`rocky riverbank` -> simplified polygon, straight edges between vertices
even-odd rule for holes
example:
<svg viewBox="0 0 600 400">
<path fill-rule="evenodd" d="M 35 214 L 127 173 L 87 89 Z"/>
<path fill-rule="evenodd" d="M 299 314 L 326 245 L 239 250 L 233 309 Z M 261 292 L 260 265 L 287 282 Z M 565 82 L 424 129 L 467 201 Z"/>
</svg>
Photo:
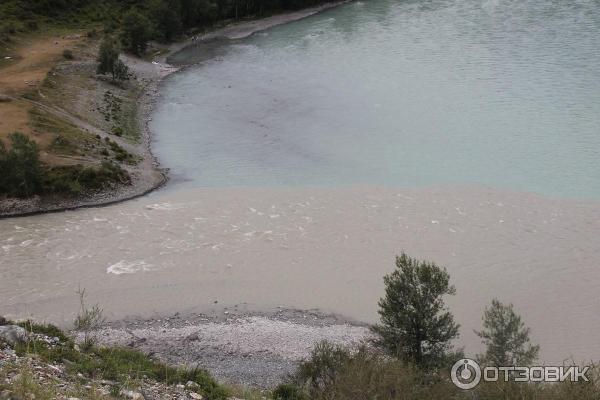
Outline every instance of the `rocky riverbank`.
<svg viewBox="0 0 600 400">
<path fill-rule="evenodd" d="M 222 383 L 263 389 L 274 387 L 295 371 L 300 361 L 308 357 L 315 344 L 324 340 L 352 347 L 368 341 L 371 336 L 368 326 L 336 315 L 328 315 L 315 310 L 278 309 L 268 312 L 255 312 L 236 307 L 230 310 L 216 311 L 212 313 L 183 315 L 178 313 L 168 317 L 149 319 L 131 318 L 109 324 L 98 332 L 99 342 L 106 346 L 126 346 L 151 354 L 168 364 L 184 366 L 189 368 L 198 367 L 206 369 Z"/>
<path fill-rule="evenodd" d="M 203 400 L 201 385 L 192 380 L 179 383 L 160 382 L 145 375 L 127 377 L 126 381 L 115 379 L 105 379 L 100 371 L 91 375 L 76 371 L 86 367 L 65 358 L 61 359 L 48 359 L 48 354 L 71 351 L 90 361 L 94 358 L 91 352 L 89 356 L 76 346 L 70 349 L 69 338 L 48 334 L 29 332 L 18 325 L 2 325 L 0 329 L 0 400 L 36 399 L 41 400 L 68 400 L 91 399 L 103 400 L 118 399 L 145 400 Z M 130 371 L 136 375 L 145 371 Z M 29 351 L 23 351 L 28 346 L 32 346 Z M 238 397 L 228 397 L 228 400 L 234 400 Z"/>
<path fill-rule="evenodd" d="M 73 332 L 68 335 L 50 325 L 42 325 L 24 321 L 17 324 L 0 318 L 0 400 L 20 399 L 19 393 L 34 394 L 36 399 L 70 399 L 83 398 L 106 399 L 118 398 L 141 399 L 203 399 L 202 393 L 209 398 L 222 399 L 225 392 L 228 399 L 244 398 L 251 392 L 253 400 L 257 394 L 266 393 L 294 373 L 302 360 L 309 357 L 311 349 L 322 340 L 351 347 L 367 342 L 370 337 L 368 326 L 334 315 L 327 315 L 314 310 L 296 310 L 279 308 L 270 312 L 252 312 L 239 306 L 229 311 L 225 309 L 208 314 L 176 314 L 167 317 L 148 319 L 130 318 L 110 323 L 98 330 Z M 182 374 L 178 378 L 166 381 L 154 372 L 164 368 L 172 368 L 171 374 Z M 196 375 L 195 371 L 208 371 L 211 377 Z M 216 381 L 224 389 L 212 390 Z M 93 338 L 92 349 L 87 345 L 89 338 Z"/>
</svg>

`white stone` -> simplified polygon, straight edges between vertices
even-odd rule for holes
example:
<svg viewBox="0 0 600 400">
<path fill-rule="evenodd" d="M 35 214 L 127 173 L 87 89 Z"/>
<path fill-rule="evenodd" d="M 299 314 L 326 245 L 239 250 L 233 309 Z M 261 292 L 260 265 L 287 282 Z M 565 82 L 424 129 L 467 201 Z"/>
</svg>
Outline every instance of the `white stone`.
<svg viewBox="0 0 600 400">
<path fill-rule="evenodd" d="M 0 338 L 9 344 L 9 345 L 14 346 L 19 343 L 23 343 L 23 342 L 27 341 L 28 335 L 27 331 L 23 328 L 19 326 L 15 325 L 6 325 L 4 326 L 0 326 Z"/>
</svg>

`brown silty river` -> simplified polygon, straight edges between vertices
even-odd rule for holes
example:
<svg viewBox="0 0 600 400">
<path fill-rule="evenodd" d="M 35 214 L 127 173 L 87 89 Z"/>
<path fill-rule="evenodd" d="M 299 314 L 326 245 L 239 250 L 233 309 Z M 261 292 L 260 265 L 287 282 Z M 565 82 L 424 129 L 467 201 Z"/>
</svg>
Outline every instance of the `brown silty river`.
<svg viewBox="0 0 600 400">
<path fill-rule="evenodd" d="M 13 317 L 33 317 L 68 325 L 77 309 L 77 287 L 87 288 L 91 301 L 101 303 L 111 320 L 135 314 L 145 317 L 213 308 L 215 299 L 223 307 L 241 304 L 258 310 L 279 307 L 315 308 L 367 322 L 377 321 L 377 301 L 383 292 L 382 276 L 393 269 L 395 255 L 402 251 L 447 266 L 458 293 L 447 300 L 462 328 L 458 345 L 465 345 L 468 353 L 481 350 L 473 330 L 480 329 L 482 309 L 495 297 L 514 304 L 532 330 L 532 338 L 542 346 L 542 360 L 555 363 L 571 357 L 583 361 L 600 358 L 599 331 L 600 250 L 596 233 L 600 231 L 600 203 L 549 199 L 540 196 L 481 188 L 445 188 L 405 189 L 350 187 L 346 188 L 260 189 L 199 189 L 159 192 L 141 199 L 109 207 L 27 217 L 0 221 L 0 313 Z"/>
</svg>

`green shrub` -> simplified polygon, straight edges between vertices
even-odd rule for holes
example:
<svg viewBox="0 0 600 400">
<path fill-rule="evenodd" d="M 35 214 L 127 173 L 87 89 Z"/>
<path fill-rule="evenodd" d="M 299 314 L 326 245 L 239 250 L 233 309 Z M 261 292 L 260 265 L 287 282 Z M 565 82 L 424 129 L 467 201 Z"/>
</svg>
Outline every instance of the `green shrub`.
<svg viewBox="0 0 600 400">
<path fill-rule="evenodd" d="M 114 64 L 118 58 L 119 52 L 112 38 L 107 35 L 103 40 L 100 46 L 99 51 L 98 57 L 97 61 L 99 62 L 97 69 L 97 74 L 103 74 L 112 73 L 114 69 Z"/>
<path fill-rule="evenodd" d="M 342 367 L 351 357 L 350 351 L 342 346 L 333 344 L 326 341 L 322 341 L 315 346 L 311 353 L 309 360 L 305 361 L 298 367 L 297 378 L 303 385 L 308 386 L 311 397 L 329 389 L 335 382 Z"/>
<path fill-rule="evenodd" d="M 298 368 L 294 385 L 287 385 L 283 387 L 282 392 L 287 394 L 289 389 L 295 395 L 301 387 L 306 391 L 299 394 L 313 400 L 325 400 L 334 399 L 338 400 L 377 399 L 401 400 L 408 399 L 458 399 L 460 392 L 448 379 L 432 373 L 425 372 L 400 360 L 391 358 L 366 347 L 362 347 L 353 352 L 343 347 L 325 342 L 321 342 L 314 348 L 309 359 L 303 362 Z"/>
<path fill-rule="evenodd" d="M 119 184 L 130 184 L 130 175 L 117 165 L 109 162 L 103 162 L 100 167 L 83 167 L 79 165 L 69 166 L 60 166 L 51 168 L 45 173 L 43 185 L 45 193 L 57 193 L 65 195 L 79 195 L 86 191 L 95 191 Z"/>
<path fill-rule="evenodd" d="M 117 126 L 113 128 L 113 134 L 119 137 L 121 137 L 123 134 L 123 128 L 119 126 Z"/>
<path fill-rule="evenodd" d="M 130 74 L 129 69 L 119 58 L 115 63 L 114 68 L 113 75 L 113 80 L 122 81 L 129 80 L 131 76 L 131 72 Z"/>
<path fill-rule="evenodd" d="M 73 60 L 74 58 L 74 56 L 72 50 L 68 49 L 65 49 L 63 52 L 63 57 L 68 60 Z"/>
<path fill-rule="evenodd" d="M 19 197 L 27 197 L 39 193 L 41 186 L 42 169 L 39 157 L 39 149 L 36 143 L 21 133 L 15 132 L 10 135 L 11 147 L 8 151 L 3 143 L 0 139 L 0 195 Z"/>
<path fill-rule="evenodd" d="M 6 32 L 12 35 L 16 34 L 17 30 L 17 29 L 16 25 L 12 22 L 10 22 L 6 27 Z"/>
<path fill-rule="evenodd" d="M 11 380 L 4 376 L 0 376 L 0 393 L 3 393 L 1 398 L 3 399 L 26 400 L 32 399 L 41 400 L 53 400 L 57 399 L 57 394 L 55 386 L 51 383 L 42 384 L 36 380 L 34 372 L 29 368 L 21 368 L 18 374 Z M 5 391 L 9 393 L 8 396 L 4 396 Z"/>
<path fill-rule="evenodd" d="M 60 153 L 65 154 L 76 154 L 78 148 L 71 141 L 61 134 L 58 134 L 51 143 L 49 147 L 51 151 Z"/>
<path fill-rule="evenodd" d="M 281 384 L 276 387 L 273 392 L 273 400 L 309 400 L 305 394 L 300 387 L 294 384 L 285 383 L 287 384 Z"/>
<path fill-rule="evenodd" d="M 41 334 L 51 337 L 58 337 L 61 342 L 67 342 L 71 340 L 64 334 L 64 332 L 54 325 L 50 324 L 42 324 L 29 320 L 21 322 L 17 323 L 17 324 L 25 329 L 29 332 Z"/>
<path fill-rule="evenodd" d="M 109 139 L 107 142 L 114 153 L 115 155 L 115 159 L 120 162 L 126 161 L 127 162 L 131 164 L 135 163 L 135 157 L 131 154 L 128 152 L 116 142 Z"/>
<path fill-rule="evenodd" d="M 26 27 L 28 30 L 35 31 L 39 29 L 39 27 L 38 22 L 35 20 L 30 20 L 26 22 Z"/>
<path fill-rule="evenodd" d="M 59 166 L 48 169 L 44 177 L 43 185 L 45 193 L 72 195 L 77 195 L 82 193 L 83 189 L 82 185 L 78 181 L 78 177 L 80 166 Z"/>
<path fill-rule="evenodd" d="M 12 197 L 25 197 L 37 194 L 51 194 L 78 195 L 88 191 L 96 191 L 119 184 L 130 184 L 130 175 L 116 164 L 104 161 L 99 167 L 84 167 L 80 165 L 60 166 L 47 168 L 42 166 L 39 160 L 39 150 L 35 142 L 20 133 L 14 133 L 10 135 L 11 147 L 8 151 L 2 141 L 0 141 L 0 195 Z M 116 143 L 109 141 L 111 147 L 115 152 L 117 160 L 134 162 L 135 158 Z M 71 147 L 70 143 L 63 137 L 59 135 L 52 144 L 56 147 L 67 150 Z"/>
<path fill-rule="evenodd" d="M 329 345 L 318 344 L 310 358 L 300 366 L 294 382 L 281 385 L 272 393 L 275 400 L 298 399 L 325 400 L 370 400 L 374 399 L 397 400 L 570 400 L 600 400 L 600 369 L 593 365 L 587 375 L 590 381 L 551 383 L 527 383 L 510 381 L 488 382 L 482 381 L 474 390 L 464 391 L 454 386 L 449 379 L 449 368 L 436 371 L 426 371 L 397 359 L 391 358 L 364 346 L 352 352 Z"/>
</svg>

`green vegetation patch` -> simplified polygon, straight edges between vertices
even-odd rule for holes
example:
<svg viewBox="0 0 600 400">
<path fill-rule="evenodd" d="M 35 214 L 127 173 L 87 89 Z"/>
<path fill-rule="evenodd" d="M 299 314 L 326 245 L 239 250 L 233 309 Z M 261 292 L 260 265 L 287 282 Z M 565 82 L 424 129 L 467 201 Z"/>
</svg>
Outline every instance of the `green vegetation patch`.
<svg viewBox="0 0 600 400">
<path fill-rule="evenodd" d="M 44 324 L 35 322 L 30 320 L 19 322 L 15 324 L 25 329 L 29 332 L 41 334 L 52 337 L 57 337 L 62 342 L 67 342 L 71 339 L 60 329 L 54 325 L 50 324 Z"/>
<path fill-rule="evenodd" d="M 116 164 L 104 161 L 100 167 L 84 167 L 80 165 L 66 166 L 60 166 L 49 168 L 45 173 L 42 184 L 44 193 L 48 193 L 68 195 L 78 195 L 88 192 L 97 191 L 120 184 L 130 184 L 130 177 L 128 173 Z"/>
<path fill-rule="evenodd" d="M 8 373 L 12 368 L 8 366 L 0 370 L 0 393 L 7 391 L 12 395 L 9 397 L 1 397 L 3 398 L 19 400 L 24 399 L 49 400 L 53 400 L 57 399 L 57 391 L 53 384 L 49 382 L 44 382 L 44 386 L 36 381 L 31 370 L 27 370 L 22 368 L 18 369 L 14 368 L 15 379 L 11 380 L 8 377 Z"/>
<path fill-rule="evenodd" d="M 126 162 L 129 164 L 134 164 L 139 160 L 135 156 L 128 152 L 121 146 L 116 142 L 106 137 L 105 142 L 110 148 L 113 151 L 115 160 L 122 162 Z M 106 153 L 100 153 L 104 155 L 108 153 Z"/>
<path fill-rule="evenodd" d="M 44 341 L 33 339 L 26 343 L 17 345 L 15 349 L 18 355 L 34 354 L 43 360 L 50 363 L 64 363 L 67 367 L 67 371 L 72 374 L 80 373 L 90 378 L 111 380 L 125 387 L 133 381 L 146 378 L 167 384 L 185 384 L 190 381 L 195 382 L 198 386 L 198 392 L 208 400 L 223 400 L 228 398 L 229 394 L 228 390 L 213 379 L 207 371 L 199 368 L 191 369 L 172 367 L 160 362 L 141 352 L 132 349 L 120 347 L 104 347 L 92 346 L 86 351 L 79 350 L 74 341 L 54 326 L 25 322 L 20 325 L 32 332 L 60 338 L 59 344 L 50 345 Z"/>
<path fill-rule="evenodd" d="M 100 145 L 100 141 L 95 137 L 73 125 L 42 109 L 38 108 L 34 108 L 30 111 L 31 121 L 33 126 L 36 130 L 55 135 L 54 139 L 52 140 L 47 149 L 48 151 L 56 154 L 73 156 L 78 155 L 85 155 L 96 152 L 96 147 Z"/>
<path fill-rule="evenodd" d="M 105 161 L 99 167 L 93 166 L 87 167 L 79 165 L 48 167 L 42 164 L 39 159 L 39 150 L 37 144 L 22 134 L 18 133 L 10 134 L 11 146 L 8 151 L 2 141 L 0 141 L 0 189 L 0 195 L 19 197 L 48 194 L 53 195 L 58 194 L 70 196 L 82 194 L 131 183 L 130 175 L 118 165 Z"/>
<path fill-rule="evenodd" d="M 132 99 L 136 98 L 138 94 L 129 92 L 125 94 L 129 97 L 124 98 L 115 94 L 110 90 L 106 90 L 103 96 L 102 105 L 97 109 L 103 117 L 105 122 L 109 124 L 111 133 L 119 137 L 126 137 L 135 139 L 139 138 L 139 131 L 137 128 L 137 114 L 136 103 Z"/>
</svg>

